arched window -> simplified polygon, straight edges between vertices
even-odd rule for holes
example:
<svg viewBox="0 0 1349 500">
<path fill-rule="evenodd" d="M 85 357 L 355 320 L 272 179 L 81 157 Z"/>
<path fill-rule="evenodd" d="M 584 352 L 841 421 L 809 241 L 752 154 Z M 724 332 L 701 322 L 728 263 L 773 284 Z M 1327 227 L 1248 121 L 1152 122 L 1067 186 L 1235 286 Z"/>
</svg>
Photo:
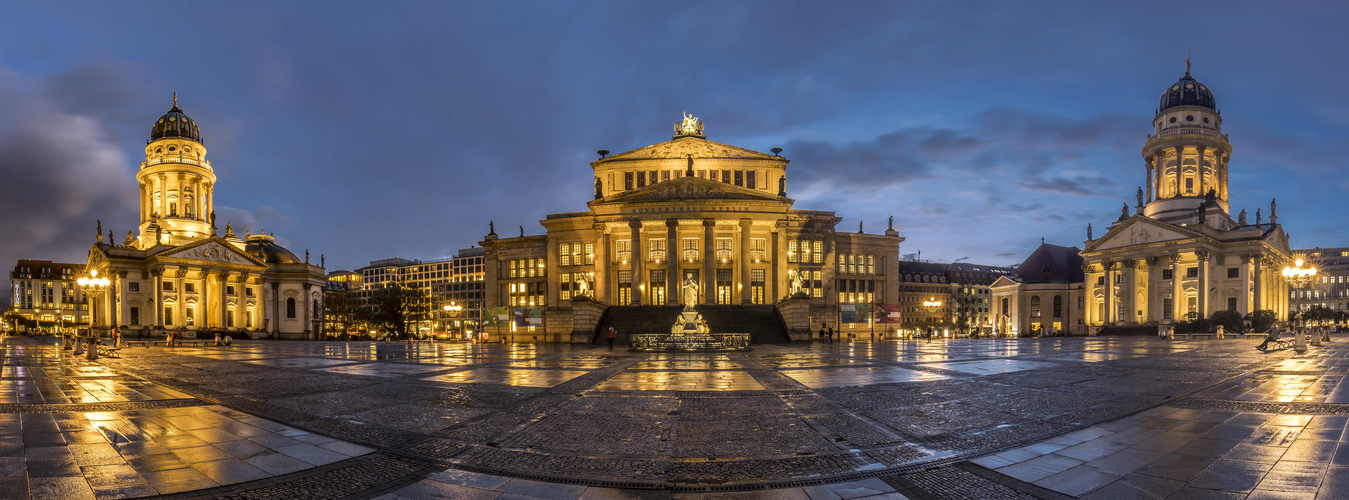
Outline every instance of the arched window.
<svg viewBox="0 0 1349 500">
<path fill-rule="evenodd" d="M 1036 318 L 1041 317 L 1041 300 L 1038 295 L 1030 297 L 1030 316 Z"/>
<path fill-rule="evenodd" d="M 294 298 L 288 298 L 286 305 L 287 314 L 287 318 L 296 318 L 296 302 Z"/>
</svg>

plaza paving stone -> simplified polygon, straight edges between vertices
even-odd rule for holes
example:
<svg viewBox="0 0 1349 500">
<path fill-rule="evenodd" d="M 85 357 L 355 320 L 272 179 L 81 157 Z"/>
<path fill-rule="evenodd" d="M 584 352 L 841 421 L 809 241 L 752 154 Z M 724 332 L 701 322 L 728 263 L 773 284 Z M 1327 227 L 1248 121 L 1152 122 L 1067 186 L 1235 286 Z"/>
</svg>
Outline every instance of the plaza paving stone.
<svg viewBox="0 0 1349 500">
<path fill-rule="evenodd" d="M 242 341 L 231 347 L 127 348 L 121 358 L 88 361 L 56 348 L 53 338 L 6 338 L 0 372 L 0 497 L 115 498 L 178 493 L 210 497 L 495 498 L 1062 498 L 1311 497 L 1349 490 L 1349 404 L 1349 387 L 1338 384 L 1349 370 L 1349 347 L 1334 343 L 1305 352 L 1255 350 L 1256 339 L 1174 341 L 1152 338 L 978 339 L 765 345 L 744 353 L 690 354 L 634 353 L 589 345 Z"/>
</svg>

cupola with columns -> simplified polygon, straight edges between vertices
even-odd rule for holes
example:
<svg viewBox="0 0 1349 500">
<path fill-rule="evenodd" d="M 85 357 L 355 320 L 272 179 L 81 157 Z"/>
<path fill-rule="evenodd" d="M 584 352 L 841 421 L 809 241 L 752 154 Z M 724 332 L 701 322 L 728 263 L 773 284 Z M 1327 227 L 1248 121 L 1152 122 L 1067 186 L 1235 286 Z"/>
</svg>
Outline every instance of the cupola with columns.
<svg viewBox="0 0 1349 500">
<path fill-rule="evenodd" d="M 1190 62 L 1187 57 L 1185 75 L 1164 91 L 1154 121 L 1154 129 L 1142 150 L 1147 176 L 1146 199 L 1142 212 L 1148 217 L 1171 223 L 1183 223 L 1192 218 L 1211 190 L 1217 209 L 1225 219 L 1230 219 L 1228 199 L 1228 163 L 1232 150 L 1227 135 L 1221 132 L 1221 117 L 1212 91 L 1190 75 Z"/>
<path fill-rule="evenodd" d="M 205 157 L 206 152 L 197 123 L 185 114 L 178 106 L 175 92 L 172 108 L 157 120 L 145 148 L 145 160 L 141 162 L 136 176 L 140 190 L 140 236 L 136 243 L 137 248 L 146 249 L 158 244 L 179 245 L 214 234 L 213 205 L 213 190 L 216 178 L 210 163 Z"/>
</svg>

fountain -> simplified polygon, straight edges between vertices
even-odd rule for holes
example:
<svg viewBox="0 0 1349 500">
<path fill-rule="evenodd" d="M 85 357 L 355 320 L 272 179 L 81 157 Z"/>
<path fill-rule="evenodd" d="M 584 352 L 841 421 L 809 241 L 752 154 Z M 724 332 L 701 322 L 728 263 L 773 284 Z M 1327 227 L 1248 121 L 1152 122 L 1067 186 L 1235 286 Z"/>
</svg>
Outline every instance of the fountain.
<svg viewBox="0 0 1349 500">
<path fill-rule="evenodd" d="M 697 283 L 690 274 L 686 279 L 682 287 L 684 308 L 673 324 L 669 333 L 635 334 L 631 336 L 631 351 L 676 351 L 695 352 L 718 351 L 750 351 L 750 333 L 728 333 L 712 334 L 703 316 L 694 309 L 699 296 Z"/>
</svg>

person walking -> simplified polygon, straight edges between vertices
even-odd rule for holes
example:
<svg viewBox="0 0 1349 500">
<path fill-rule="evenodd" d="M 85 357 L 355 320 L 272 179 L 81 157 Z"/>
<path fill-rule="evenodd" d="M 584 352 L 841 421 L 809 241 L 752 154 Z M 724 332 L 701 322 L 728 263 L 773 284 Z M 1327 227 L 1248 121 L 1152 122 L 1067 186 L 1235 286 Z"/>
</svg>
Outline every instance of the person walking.
<svg viewBox="0 0 1349 500">
<path fill-rule="evenodd" d="M 828 334 L 831 344 L 834 337 L 834 330 L 832 326 L 831 326 L 829 327 L 828 328 Z"/>
<path fill-rule="evenodd" d="M 826 340 L 826 326 L 823 322 L 819 331 L 819 336 L 820 340 Z"/>
<path fill-rule="evenodd" d="M 607 338 L 609 346 L 609 350 L 613 351 L 616 334 L 616 331 L 614 327 L 609 327 L 607 331 Z"/>
</svg>

